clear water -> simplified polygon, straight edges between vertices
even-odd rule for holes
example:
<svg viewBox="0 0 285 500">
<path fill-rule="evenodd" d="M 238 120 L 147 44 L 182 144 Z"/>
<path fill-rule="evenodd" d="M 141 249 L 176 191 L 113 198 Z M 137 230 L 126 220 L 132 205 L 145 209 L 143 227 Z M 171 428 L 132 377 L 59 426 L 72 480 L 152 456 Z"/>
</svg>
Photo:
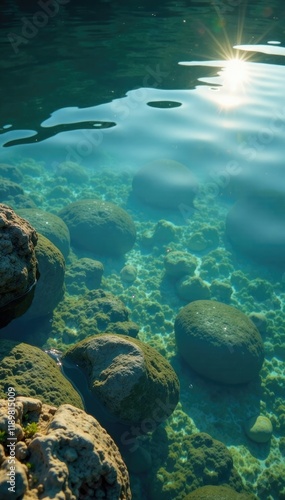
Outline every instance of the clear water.
<svg viewBox="0 0 285 500">
<path fill-rule="evenodd" d="M 283 316 L 285 293 L 284 282 L 285 262 L 272 267 L 265 259 L 260 263 L 232 251 L 224 229 L 227 213 L 236 200 L 257 191 L 269 191 L 285 197 L 284 168 L 285 102 L 284 30 L 285 8 L 283 2 L 205 1 L 128 2 L 84 1 L 76 4 L 73 0 L 57 3 L 54 11 L 44 14 L 38 4 L 5 0 L 1 5 L 1 79 L 0 162 L 19 166 L 25 173 L 22 187 L 39 208 L 55 213 L 75 199 L 98 197 L 118 204 L 131 214 L 137 226 L 138 240 L 134 249 L 119 261 L 100 256 L 105 267 L 103 288 L 119 296 L 129 308 L 131 317 L 142 328 L 138 337 L 156 348 L 170 360 L 179 376 L 181 384 L 181 403 L 165 426 L 170 449 L 176 448 L 177 466 L 153 455 L 153 471 L 133 478 L 133 498 L 151 498 L 147 484 L 160 474 L 172 484 L 177 481 L 176 469 L 187 471 L 183 436 L 199 431 L 207 432 L 227 445 L 233 454 L 235 465 L 249 490 L 263 500 L 285 498 L 284 440 L 284 396 L 285 322 Z M 176 314 L 185 303 L 164 279 L 163 258 L 170 249 L 189 251 L 189 236 L 202 230 L 206 224 L 215 227 L 219 234 L 219 246 L 203 252 L 192 251 L 199 260 L 198 273 L 209 286 L 215 280 L 232 284 L 231 274 L 239 269 L 248 279 L 248 290 L 232 286 L 233 292 L 229 303 L 246 313 L 263 314 L 267 320 L 267 329 L 263 336 L 267 356 L 261 374 L 261 382 L 240 388 L 226 388 L 204 381 L 184 366 L 176 354 L 173 325 Z M 139 203 L 130 196 L 133 175 L 147 162 L 168 158 L 180 162 L 191 170 L 198 179 L 199 187 L 193 210 L 186 206 L 177 211 L 152 209 Z M 255 411 L 271 418 L 275 429 L 269 445 L 257 445 L 248 441 L 242 429 L 243 421 Z M 161 218 L 170 222 L 178 228 L 179 237 L 167 244 L 158 244 L 147 250 L 142 244 L 143 231 L 152 231 Z M 73 161 L 87 172 L 90 182 L 75 185 L 57 177 L 58 164 L 65 161 Z M 127 262 L 138 269 L 138 279 L 133 286 L 122 283 L 119 272 Z M 276 216 L 253 221 L 270 239 Z M 45 346 L 62 348 L 65 342 L 60 332 L 52 330 Z M 181 499 L 191 491 L 191 486 L 178 481 L 175 498 Z M 65 187 L 65 197 L 55 197 L 54 188 L 59 182 Z M 255 290 L 260 278 L 268 292 L 261 297 Z M 171 488 L 167 486 L 160 498 L 169 500 Z M 151 305 L 163 313 L 163 321 L 153 314 Z M 212 257 L 215 263 L 209 267 L 208 257 Z M 30 341 L 41 346 L 39 341 L 26 337 Z M 75 257 L 85 256 L 75 251 Z"/>
</svg>

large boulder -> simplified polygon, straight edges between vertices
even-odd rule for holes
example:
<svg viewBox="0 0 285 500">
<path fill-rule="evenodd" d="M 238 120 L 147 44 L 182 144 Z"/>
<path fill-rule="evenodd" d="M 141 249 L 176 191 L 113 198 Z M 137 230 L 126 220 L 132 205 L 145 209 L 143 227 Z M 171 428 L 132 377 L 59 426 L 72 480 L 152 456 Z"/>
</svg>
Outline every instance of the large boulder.
<svg viewBox="0 0 285 500">
<path fill-rule="evenodd" d="M 198 188 L 198 183 L 191 171 L 184 165 L 174 160 L 162 159 L 147 164 L 140 169 L 134 176 L 132 186 L 135 196 L 142 202 L 155 208 L 166 209 L 178 209 L 192 206 L 193 200 Z"/>
<path fill-rule="evenodd" d="M 17 395 L 36 397 L 43 402 L 54 405 L 59 405 L 63 403 L 69 403 L 83 409 L 83 404 L 81 398 L 68 380 L 64 377 L 56 363 L 52 360 L 50 356 L 40 349 L 34 346 L 21 342 L 16 342 L 8 340 L 0 340 L 0 397 L 7 399 L 7 391 L 8 387 L 13 387 Z"/>
<path fill-rule="evenodd" d="M 38 243 L 36 249 L 36 255 L 38 262 L 40 278 L 36 288 L 32 305 L 21 319 L 22 320 L 29 320 L 45 316 L 51 313 L 63 297 L 64 293 L 65 262 L 62 254 L 53 243 L 42 235 L 38 233 Z"/>
<path fill-rule="evenodd" d="M 26 221 L 20 217 L 8 206 L 0 204 L 0 328 L 6 326 L 11 320 L 25 312 L 30 305 L 33 298 L 34 289 L 38 276 L 38 270 L 35 249 L 37 242 L 37 235 L 35 229 Z"/>
<path fill-rule="evenodd" d="M 16 397 L 15 404 L 15 424 L 17 435 L 17 442 L 12 454 L 14 462 L 11 461 L 11 453 L 0 444 L 1 465 L 0 470 L 0 496 L 2 500 L 8 500 L 12 498 L 20 498 L 24 500 L 35 500 L 41 498 L 47 498 L 56 500 L 82 498 L 89 500 L 96 498 L 103 498 L 117 500 L 131 500 L 129 476 L 127 468 L 114 441 L 93 417 L 87 414 L 82 410 L 68 404 L 62 404 L 59 408 L 41 403 L 38 399 L 20 397 Z M 8 418 L 7 405 L 7 400 L 0 400 L 0 431 L 6 431 Z M 11 471 L 11 463 L 15 466 L 15 483 L 14 494 L 8 491 L 7 472 Z"/>
<path fill-rule="evenodd" d="M 112 203 L 93 199 L 87 199 L 78 201 L 70 204 L 64 208 L 59 212 L 59 216 L 64 220 L 70 230 L 71 242 L 75 247 L 100 255 L 117 257 L 122 255 L 131 250 L 135 242 L 136 236 L 136 231 L 134 223 L 131 217 L 126 211 Z"/>
<path fill-rule="evenodd" d="M 257 377 L 264 360 L 264 351 L 262 339 L 257 329 L 253 323 L 245 314 L 233 307 L 216 301 L 208 300 L 197 300 L 182 308 L 175 319 L 175 334 L 177 347 L 180 354 L 189 365 L 199 374 L 215 381 L 227 384 L 237 384 L 249 382 Z"/>
<path fill-rule="evenodd" d="M 61 252 L 65 258 L 67 258 L 70 250 L 70 236 L 68 228 L 64 221 L 56 215 L 36 208 L 24 208 L 22 209 L 17 209 L 17 212 L 20 216 L 29 221 L 29 222 L 35 229 L 39 233 L 40 233 L 51 241 Z"/>
<path fill-rule="evenodd" d="M 260 191 L 247 196 L 237 201 L 229 211 L 226 221 L 226 234 L 228 239 L 235 250 L 243 254 L 260 263 L 272 265 L 284 266 L 285 262 L 285 197 L 283 193 L 278 193 L 274 191 Z"/>
<path fill-rule="evenodd" d="M 62 360 L 64 365 L 65 360 L 71 361 L 80 367 L 87 377 L 90 389 L 94 395 L 98 398 L 110 414 L 120 421 L 127 424 L 143 424 L 150 425 L 152 431 L 160 423 L 169 417 L 174 410 L 179 400 L 179 381 L 169 362 L 153 348 L 137 339 L 126 336 L 111 334 L 100 334 L 84 340 L 68 350 Z"/>
</svg>

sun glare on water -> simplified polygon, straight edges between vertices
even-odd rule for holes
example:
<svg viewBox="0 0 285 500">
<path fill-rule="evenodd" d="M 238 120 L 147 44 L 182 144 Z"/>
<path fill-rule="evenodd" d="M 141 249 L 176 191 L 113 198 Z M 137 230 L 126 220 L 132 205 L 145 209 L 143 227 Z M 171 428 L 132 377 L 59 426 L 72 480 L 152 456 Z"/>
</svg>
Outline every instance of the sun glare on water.
<svg viewBox="0 0 285 500">
<path fill-rule="evenodd" d="M 218 73 L 221 81 L 221 87 L 215 90 L 219 91 L 214 93 L 213 98 L 222 109 L 236 107 L 242 105 L 245 101 L 245 87 L 248 80 L 248 71 L 246 62 L 236 57 L 225 62 L 220 72 Z"/>
</svg>

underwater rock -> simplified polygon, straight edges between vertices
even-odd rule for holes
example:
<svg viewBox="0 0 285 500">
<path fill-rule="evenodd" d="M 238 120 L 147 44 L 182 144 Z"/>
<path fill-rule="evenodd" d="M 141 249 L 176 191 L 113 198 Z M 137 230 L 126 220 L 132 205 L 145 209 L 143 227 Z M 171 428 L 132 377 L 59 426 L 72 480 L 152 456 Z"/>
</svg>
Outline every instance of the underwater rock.
<svg viewBox="0 0 285 500">
<path fill-rule="evenodd" d="M 154 440 L 153 445 L 157 451 L 157 455 L 153 455 L 153 461 L 152 474 L 149 481 L 149 496 L 150 500 L 170 500 L 175 499 L 184 500 L 192 492 L 207 485 L 225 486 L 226 485 L 236 491 L 241 493 L 245 491 L 242 480 L 234 467 L 232 455 L 225 445 L 221 442 L 213 438 L 208 434 L 203 432 L 190 435 L 185 434 L 180 440 L 175 439 L 171 442 L 167 442 L 166 456 L 161 465 L 161 459 L 158 455 L 161 444 L 161 440 L 158 435 L 156 439 L 157 430 L 153 436 Z M 243 497 L 249 500 L 251 497 Z M 240 500 L 243 500 L 242 495 Z"/>
<path fill-rule="evenodd" d="M 65 258 L 67 258 L 70 250 L 70 236 L 68 228 L 63 220 L 59 217 L 54 214 L 35 208 L 27 208 L 25 209 L 17 209 L 16 211 L 19 215 L 25 219 L 35 228 L 38 233 L 40 233 L 51 241 L 61 252 Z"/>
<path fill-rule="evenodd" d="M 123 267 L 120 272 L 120 276 L 122 281 L 128 283 L 132 283 L 136 280 L 137 274 L 137 270 L 134 266 L 130 265 L 127 265 Z"/>
<path fill-rule="evenodd" d="M 210 289 L 208 285 L 198 276 L 185 276 L 180 279 L 176 285 L 177 295 L 183 300 L 188 302 L 200 300 L 208 300 L 210 297 Z"/>
<path fill-rule="evenodd" d="M 186 496 L 184 500 L 253 500 L 257 498 L 253 495 L 245 493 L 239 493 L 233 489 L 228 486 L 216 486 L 211 485 L 205 486 L 197 489 L 188 495 Z"/>
<path fill-rule="evenodd" d="M 1 179 L 0 188 L 0 200 L 1 202 L 10 198 L 12 198 L 17 195 L 24 195 L 24 191 L 22 187 L 16 183 L 11 181 L 7 179 Z"/>
<path fill-rule="evenodd" d="M 68 344 L 77 342 L 87 337 L 95 334 L 104 332 L 121 333 L 132 336 L 136 336 L 139 330 L 139 326 L 129 320 L 129 311 L 126 307 L 123 302 L 110 292 L 106 292 L 101 289 L 93 289 L 79 296 L 71 296 L 66 294 L 53 313 L 52 330 L 50 337 L 56 336 L 59 341 Z"/>
<path fill-rule="evenodd" d="M 131 500 L 130 484 L 128 472 L 118 449 L 113 440 L 94 418 L 80 409 L 68 404 L 63 404 L 58 408 L 44 404 L 38 400 L 22 397 L 16 397 L 16 414 L 15 418 L 16 426 L 21 428 L 22 434 L 16 445 L 17 491 L 21 496 L 7 495 L 7 474 L 5 475 L 9 458 L 8 452 L 0 445 L 1 450 L 0 487 L 1 499 L 18 498 L 29 500 L 44 498 L 59 500 L 66 498 L 83 498 L 89 500 L 96 498 L 106 498 L 120 500 Z M 7 401 L 0 400 L 0 430 L 7 430 Z M 18 458 L 19 445 L 27 449 L 26 458 Z"/>
<path fill-rule="evenodd" d="M 0 204 L 0 306 L 0 328 L 4 327 L 13 319 L 23 314 L 29 307 L 33 297 L 35 285 L 38 277 L 38 268 L 35 249 L 38 238 L 35 229 L 26 221 L 20 217 L 8 206 Z"/>
<path fill-rule="evenodd" d="M 159 246 L 164 245 L 173 241 L 177 239 L 177 236 L 179 232 L 179 228 L 172 223 L 166 220 L 162 219 L 157 222 L 152 230 L 148 230 L 144 231 L 141 237 L 141 242 L 143 246 L 150 248 L 157 245 Z"/>
<path fill-rule="evenodd" d="M 80 164 L 70 161 L 67 161 L 60 163 L 56 166 L 56 170 L 55 172 L 56 176 L 65 178 L 69 183 L 73 183 L 77 185 L 85 183 L 89 181 L 89 177 L 86 171 Z"/>
<path fill-rule="evenodd" d="M 74 202 L 65 207 L 59 212 L 59 216 L 64 220 L 70 230 L 71 242 L 77 248 L 96 253 L 101 255 L 117 257 L 121 256 L 132 249 L 136 239 L 136 231 L 134 223 L 131 217 L 126 211 L 112 203 L 93 199 L 87 199 Z"/>
<path fill-rule="evenodd" d="M 37 284 L 32 304 L 29 309 L 21 319 L 21 321 L 29 320 L 45 316 L 52 312 L 62 298 L 64 293 L 64 284 L 65 262 L 62 254 L 54 244 L 42 235 L 38 233 L 38 241 L 36 249 L 36 255 L 38 262 L 40 278 Z"/>
<path fill-rule="evenodd" d="M 187 246 L 191 251 L 198 252 L 203 251 L 217 247 L 219 243 L 219 233 L 217 228 L 209 226 L 204 226 L 198 231 L 192 233 L 187 241 Z"/>
<path fill-rule="evenodd" d="M 22 182 L 23 178 L 23 176 L 21 172 L 18 168 L 13 165 L 8 164 L 0 163 L 0 177 L 3 177 L 13 182 L 18 183 Z"/>
<path fill-rule="evenodd" d="M 244 429 L 247 436 L 253 441 L 260 443 L 265 443 L 271 440 L 273 429 L 270 419 L 265 416 L 259 415 L 258 416 L 254 416 L 245 422 Z"/>
<path fill-rule="evenodd" d="M 140 169 L 134 176 L 132 186 L 134 194 L 142 202 L 155 208 L 179 210 L 179 207 L 187 206 L 191 207 L 193 202 L 194 197 L 198 189 L 198 184 L 196 179 L 189 169 L 183 164 L 172 160 L 162 159 L 147 164 Z"/>
<path fill-rule="evenodd" d="M 233 290 L 230 284 L 226 282 L 223 281 L 213 280 L 210 286 L 211 296 L 213 298 L 220 302 L 229 303 L 231 299 L 231 296 L 233 292 Z"/>
<path fill-rule="evenodd" d="M 102 263 L 96 260 L 89 258 L 82 258 L 75 261 L 74 263 L 67 267 L 65 275 L 65 282 L 68 292 L 75 295 L 83 292 L 87 289 L 91 290 L 96 289 L 100 287 L 101 283 L 102 276 L 104 271 L 104 267 Z"/>
<path fill-rule="evenodd" d="M 215 381 L 227 384 L 239 384 L 249 382 L 257 377 L 264 361 L 264 351 L 262 339 L 256 327 L 245 314 L 233 307 L 216 301 L 200 300 L 191 303 L 182 308 L 175 319 L 175 334 L 178 351 L 187 363 L 199 374 Z"/>
<path fill-rule="evenodd" d="M 154 230 L 152 237 L 152 244 L 155 245 L 161 245 L 166 244 L 176 239 L 177 231 L 177 227 L 172 223 L 166 220 L 163 220 L 163 219 L 158 221 L 155 225 Z"/>
<path fill-rule="evenodd" d="M 113 334 L 100 334 L 84 340 L 69 349 L 62 358 L 63 364 L 65 360 L 73 362 L 80 367 L 87 377 L 90 390 L 100 401 L 110 414 L 123 423 L 150 426 L 152 431 L 162 422 L 169 417 L 174 410 L 179 400 L 179 381 L 169 362 L 153 348 L 134 338 Z"/>
<path fill-rule="evenodd" d="M 251 195 L 237 201 L 229 211 L 226 221 L 226 235 L 232 246 L 235 250 L 242 253 L 257 262 L 269 265 L 277 265 L 281 266 L 285 264 L 285 198 L 284 194 L 273 191 L 262 191 L 253 193 Z"/>
<path fill-rule="evenodd" d="M 63 403 L 69 403 L 83 409 L 82 399 L 73 387 L 63 375 L 54 361 L 44 352 L 40 349 L 34 346 L 25 343 L 6 340 L 0 340 L 0 397 L 7 399 L 7 387 L 12 386 L 15 390 L 16 394 L 29 397 L 36 397 L 47 404 L 59 405 Z"/>
<path fill-rule="evenodd" d="M 196 257 L 187 252 L 179 251 L 169 251 L 165 256 L 164 261 L 164 265 L 166 273 L 169 276 L 178 279 L 186 275 L 192 275 L 195 271 L 198 264 Z"/>
</svg>

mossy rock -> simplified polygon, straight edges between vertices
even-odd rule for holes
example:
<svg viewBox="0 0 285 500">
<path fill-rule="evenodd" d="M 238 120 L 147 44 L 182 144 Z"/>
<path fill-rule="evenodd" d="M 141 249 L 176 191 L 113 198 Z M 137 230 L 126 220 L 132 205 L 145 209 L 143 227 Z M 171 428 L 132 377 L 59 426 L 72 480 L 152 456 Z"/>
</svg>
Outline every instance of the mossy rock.
<svg viewBox="0 0 285 500">
<path fill-rule="evenodd" d="M 14 387 L 17 396 L 28 396 L 39 399 L 44 403 L 50 404 L 56 406 L 67 403 L 83 409 L 83 404 L 81 398 L 67 379 L 64 377 L 56 363 L 42 350 L 34 346 L 20 342 L 15 342 L 8 340 L 0 340 L 0 398 L 7 398 L 7 387 Z"/>
<path fill-rule="evenodd" d="M 164 265 L 166 273 L 168 276 L 173 278 L 178 279 L 186 275 L 193 275 L 198 265 L 198 261 L 196 257 L 191 254 L 187 252 L 177 251 L 170 251 L 165 255 L 164 260 Z"/>
<path fill-rule="evenodd" d="M 188 494 L 199 488 L 209 485 L 213 485 L 222 486 L 227 485 L 235 491 L 241 493 L 245 489 L 241 478 L 234 467 L 232 455 L 225 445 L 221 442 L 213 438 L 208 433 L 198 433 L 184 436 L 178 440 L 173 435 L 173 440 L 169 439 L 166 443 L 163 443 L 163 436 L 159 429 L 152 435 L 152 454 L 153 462 L 151 475 L 149 478 L 149 498 L 152 500 L 184 500 Z"/>
<path fill-rule="evenodd" d="M 268 417 L 260 415 L 252 417 L 245 422 L 244 427 L 245 432 L 248 437 L 253 441 L 259 443 L 267 443 L 271 439 L 273 431 L 272 423 Z"/>
<path fill-rule="evenodd" d="M 91 392 L 97 397 L 111 415 L 115 416 L 119 421 L 129 424 L 143 424 L 151 431 L 160 423 L 170 416 L 179 401 L 179 383 L 177 375 L 167 360 L 152 347 L 132 337 L 110 333 L 97 335 L 84 340 L 69 349 L 62 358 L 63 364 L 71 361 L 82 369 L 87 378 Z M 72 381 L 76 384 L 76 380 Z"/>
<path fill-rule="evenodd" d="M 215 381 L 227 384 L 239 384 L 249 382 L 257 378 L 264 359 L 264 351 L 263 342 L 259 332 L 253 323 L 245 314 L 233 307 L 214 300 L 197 300 L 182 308 L 175 319 L 175 330 L 176 342 L 179 352 L 186 362 L 199 374 Z"/>
<path fill-rule="evenodd" d="M 36 208 L 25 208 L 16 210 L 19 215 L 30 222 L 31 225 L 35 228 L 37 232 L 41 234 L 51 241 L 61 252 L 66 260 L 70 250 L 70 236 L 68 228 L 64 221 L 56 215 Z"/>
<path fill-rule="evenodd" d="M 101 255 L 117 257 L 121 256 L 133 248 L 136 238 L 136 231 L 134 223 L 132 219 L 128 213 L 120 207 L 112 203 L 94 199 L 86 199 L 77 201 L 68 205 L 59 212 L 59 216 L 64 220 L 70 230 L 71 242 L 77 248 Z"/>
<path fill-rule="evenodd" d="M 31 306 L 22 318 L 24 320 L 29 320 L 45 316 L 51 313 L 63 297 L 64 293 L 64 285 L 65 263 L 63 255 L 54 244 L 42 235 L 38 233 L 38 240 L 35 253 L 38 263 L 40 276 L 36 286 L 34 298 Z"/>
</svg>

